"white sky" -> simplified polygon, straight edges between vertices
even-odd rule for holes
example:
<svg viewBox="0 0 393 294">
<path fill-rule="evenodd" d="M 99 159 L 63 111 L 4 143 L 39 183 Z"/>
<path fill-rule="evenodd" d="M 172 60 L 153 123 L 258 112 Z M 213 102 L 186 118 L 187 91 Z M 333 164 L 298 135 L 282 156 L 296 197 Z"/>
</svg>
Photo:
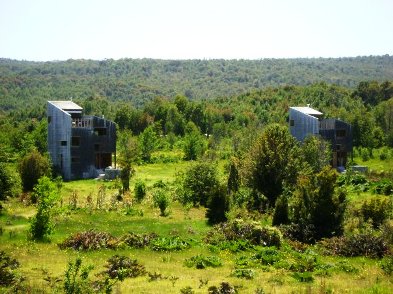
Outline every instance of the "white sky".
<svg viewBox="0 0 393 294">
<path fill-rule="evenodd" d="M 284 58 L 301 57 L 334 57 L 393 54 L 393 0 L 201 0 L 21 0 L 0 0 L 0 58 L 6 58 L 42 61 L 74 59 L 135 58 L 186 59 L 209 59 L 213 58 L 236 59 Z"/>
</svg>

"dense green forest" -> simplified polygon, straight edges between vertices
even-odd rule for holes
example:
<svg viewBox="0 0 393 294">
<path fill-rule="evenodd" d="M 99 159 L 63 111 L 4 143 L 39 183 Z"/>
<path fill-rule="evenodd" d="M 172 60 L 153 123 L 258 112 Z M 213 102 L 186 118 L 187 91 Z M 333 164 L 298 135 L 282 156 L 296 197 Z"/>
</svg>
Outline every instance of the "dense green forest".
<svg viewBox="0 0 393 294">
<path fill-rule="evenodd" d="M 46 100 L 62 100 L 71 98 L 84 100 L 89 99 L 103 98 L 109 101 L 122 101 L 131 102 L 135 106 L 140 106 L 158 96 L 173 97 L 178 94 L 183 95 L 190 99 L 196 100 L 235 96 L 251 90 L 262 89 L 268 86 L 274 87 L 286 85 L 297 85 L 304 86 L 319 82 L 354 88 L 362 81 L 369 81 L 374 80 L 380 82 L 393 79 L 393 55 L 348 58 L 288 59 L 234 60 L 182 60 L 127 59 L 94 61 L 95 60 L 75 60 L 44 62 L 19 61 L 6 59 L 0 59 L 0 110 L 26 109 L 26 105 L 43 105 Z"/>
</svg>

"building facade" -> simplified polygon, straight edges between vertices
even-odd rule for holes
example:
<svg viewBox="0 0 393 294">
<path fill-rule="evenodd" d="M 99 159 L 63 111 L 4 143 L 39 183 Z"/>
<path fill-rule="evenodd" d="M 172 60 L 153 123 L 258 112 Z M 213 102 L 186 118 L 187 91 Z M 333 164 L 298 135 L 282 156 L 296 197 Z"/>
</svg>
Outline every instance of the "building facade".
<svg viewBox="0 0 393 294">
<path fill-rule="evenodd" d="M 48 148 L 54 168 L 59 171 L 65 180 L 70 180 L 97 177 L 99 173 L 107 167 L 112 166 L 112 162 L 116 163 L 116 127 L 115 123 L 100 117 L 83 115 L 83 108 L 71 101 L 48 101 L 47 106 L 48 132 Z"/>
<path fill-rule="evenodd" d="M 334 167 L 345 167 L 348 161 L 348 157 L 352 152 L 352 130 L 351 125 L 338 119 L 322 119 L 322 113 L 308 106 L 306 107 L 290 107 L 289 112 L 289 124 L 290 132 L 298 141 L 303 142 L 308 135 L 315 135 L 319 136 L 330 143 L 332 151 L 331 164 Z"/>
</svg>

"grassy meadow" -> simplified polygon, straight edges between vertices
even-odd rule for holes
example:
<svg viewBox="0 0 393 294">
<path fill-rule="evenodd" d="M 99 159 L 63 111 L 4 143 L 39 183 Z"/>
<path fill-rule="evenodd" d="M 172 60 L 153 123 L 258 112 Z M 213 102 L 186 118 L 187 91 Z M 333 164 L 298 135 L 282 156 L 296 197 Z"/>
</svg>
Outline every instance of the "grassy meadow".
<svg viewBox="0 0 393 294">
<path fill-rule="evenodd" d="M 282 262 L 302 261 L 315 264 L 315 269 L 311 279 L 299 279 L 291 269 L 280 268 L 267 264 L 254 264 L 253 257 L 258 249 L 252 248 L 245 250 L 218 249 L 205 243 L 204 238 L 212 228 L 206 221 L 204 208 L 186 208 L 174 200 L 170 203 L 168 216 L 160 216 L 160 210 L 153 205 L 151 190 L 155 182 L 162 181 L 170 187 L 172 199 L 177 174 L 185 170 L 190 163 L 181 161 L 176 163 L 159 163 L 137 166 L 130 184 L 132 190 L 137 179 L 147 184 L 147 195 L 141 203 L 135 202 L 133 190 L 120 201 L 115 198 L 118 193 L 119 183 L 114 181 L 83 180 L 63 183 L 61 191 L 62 201 L 54 216 L 55 229 L 49 240 L 41 242 L 33 242 L 28 239 L 29 218 L 35 214 L 35 207 L 24 202 L 20 199 L 12 199 L 3 203 L 3 212 L 0 216 L 0 248 L 20 262 L 19 272 L 24 277 L 25 291 L 33 293 L 53 293 L 62 292 L 67 264 L 81 258 L 84 266 L 94 266 L 90 276 L 93 281 L 105 268 L 106 261 L 114 255 L 122 255 L 135 259 L 144 266 L 149 274 L 116 282 L 113 293 L 207 293 L 210 286 L 219 286 L 223 282 L 227 282 L 236 287 L 239 293 L 393 293 L 393 277 L 385 274 L 381 269 L 380 260 L 366 257 L 342 257 L 323 255 L 318 245 L 311 245 L 306 249 L 296 251 L 297 245 L 285 240 L 280 249 Z M 88 250 L 60 249 L 58 245 L 71 235 L 86 230 L 105 231 L 119 238 L 129 232 L 138 234 L 155 233 L 162 237 L 170 238 L 176 236 L 189 243 L 190 247 L 177 251 L 157 251 L 149 247 L 141 248 L 134 248 L 123 246 L 113 249 Z M 354 158 L 358 164 L 369 165 L 372 171 L 389 171 L 393 166 L 393 155 L 381 161 L 377 155 L 363 162 L 361 156 Z M 185 266 L 185 261 L 197 255 L 218 257 L 222 264 L 218 267 L 207 267 L 203 269 Z M 360 201 L 374 196 L 372 192 L 349 189 L 349 206 L 359 206 Z M 246 269 L 251 275 L 236 275 L 240 259 L 249 262 L 241 269 Z M 98 192 L 105 187 L 104 205 L 98 209 L 97 204 Z M 12 289 L 0 287 L 0 293 L 10 293 Z M 223 160 L 218 166 L 223 171 L 225 164 Z M 264 216 L 263 222 L 271 222 L 270 217 Z M 68 209 L 71 201 L 76 209 Z"/>
</svg>

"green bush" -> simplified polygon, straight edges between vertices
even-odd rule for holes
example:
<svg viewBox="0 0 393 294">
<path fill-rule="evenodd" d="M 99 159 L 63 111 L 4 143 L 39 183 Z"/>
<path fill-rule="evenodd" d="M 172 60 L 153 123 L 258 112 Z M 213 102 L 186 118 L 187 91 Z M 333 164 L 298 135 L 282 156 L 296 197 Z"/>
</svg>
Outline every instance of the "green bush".
<svg viewBox="0 0 393 294">
<path fill-rule="evenodd" d="M 250 280 L 254 278 L 255 276 L 255 271 L 252 269 L 237 268 L 236 270 L 235 268 L 231 274 L 231 276 L 238 277 L 236 278 L 241 278 Z"/>
<path fill-rule="evenodd" d="M 7 255 L 4 251 L 0 251 L 0 286 L 9 286 L 15 283 L 16 283 L 18 274 L 17 274 L 16 270 L 19 266 L 19 262 L 15 259 Z"/>
<path fill-rule="evenodd" d="M 373 197 L 375 198 L 368 199 L 364 201 L 362 205 L 360 210 L 364 220 L 367 221 L 370 219 L 374 228 L 377 228 L 389 217 L 391 209 L 391 203 L 389 199 L 385 197 Z"/>
<path fill-rule="evenodd" d="M 167 216 L 167 209 L 170 203 L 170 201 L 169 196 L 167 191 L 163 189 L 158 189 L 153 192 L 153 198 L 154 206 L 159 208 L 160 210 L 160 215 L 163 216 Z"/>
<path fill-rule="evenodd" d="M 282 238 L 280 231 L 278 229 L 268 226 L 262 227 L 259 223 L 255 222 L 244 221 L 239 219 L 230 222 L 224 223 L 219 224 L 213 227 L 213 229 L 209 231 L 204 241 L 210 244 L 215 245 L 219 244 L 225 241 L 232 241 L 247 240 L 250 244 L 254 245 L 273 246 L 280 247 Z"/>
<path fill-rule="evenodd" d="M 222 282 L 219 287 L 215 286 L 210 286 L 208 289 L 208 293 L 211 294 L 234 294 L 238 293 L 238 290 L 228 282 Z"/>
<path fill-rule="evenodd" d="M 358 234 L 349 236 L 335 237 L 328 239 L 321 240 L 319 244 L 325 249 L 328 254 L 344 256 L 348 257 L 359 256 L 364 256 L 374 258 L 382 258 L 386 253 L 387 255 L 389 249 L 388 245 L 382 237 L 368 232 L 366 233 Z"/>
<path fill-rule="evenodd" d="M 134 191 L 136 200 L 139 202 L 140 202 L 145 198 L 146 194 L 146 187 L 145 183 L 139 180 L 135 184 Z"/>
<path fill-rule="evenodd" d="M 73 262 L 69 262 L 65 273 L 64 284 L 64 292 L 67 294 L 76 294 L 89 293 L 93 293 L 91 286 L 91 283 L 89 278 L 89 274 L 93 267 L 91 266 L 86 267 L 82 267 L 82 260 L 78 257 L 73 264 Z"/>
<path fill-rule="evenodd" d="M 43 156 L 37 151 L 34 150 L 28 154 L 24 157 L 22 159 L 19 164 L 19 172 L 21 177 L 23 189 L 25 191 L 32 191 L 34 186 L 37 184 L 39 179 L 44 176 L 51 176 L 51 167 L 49 159 L 47 157 Z"/>
<path fill-rule="evenodd" d="M 34 196 L 38 202 L 38 206 L 36 215 L 31 219 L 30 224 L 30 228 L 29 233 L 33 239 L 40 240 L 47 236 L 51 234 L 53 230 L 53 225 L 51 221 L 51 217 L 52 209 L 56 204 L 59 198 L 59 192 L 55 184 L 48 178 L 44 176 L 38 180 L 37 184 L 34 188 Z"/>
<path fill-rule="evenodd" d="M 6 164 L 0 162 L 0 200 L 4 200 L 8 197 L 13 197 L 18 195 L 20 191 L 20 181 L 19 176 L 18 176 L 9 169 Z"/>
<path fill-rule="evenodd" d="M 292 274 L 292 277 L 296 279 L 297 281 L 302 282 L 312 282 L 314 279 L 312 275 L 312 273 L 308 272 L 296 272 Z"/>
<path fill-rule="evenodd" d="M 380 181 L 379 181 L 374 184 L 374 190 L 376 194 L 385 195 L 392 195 L 393 193 L 393 183 L 391 180 L 385 179 Z"/>
<path fill-rule="evenodd" d="M 230 210 L 230 201 L 228 193 L 227 195 L 226 187 L 221 185 L 213 189 L 209 198 L 207 205 L 206 216 L 210 225 L 211 225 L 226 221 L 227 219 L 226 213 Z"/>
<path fill-rule="evenodd" d="M 207 267 L 218 267 L 222 266 L 222 262 L 220 258 L 216 256 L 209 256 L 197 255 L 185 260 L 184 264 L 188 267 L 194 267 L 198 269 L 204 269 Z"/>
<path fill-rule="evenodd" d="M 391 255 L 383 258 L 380 262 L 380 266 L 384 273 L 388 275 L 392 275 L 393 273 L 393 256 Z"/>
</svg>

